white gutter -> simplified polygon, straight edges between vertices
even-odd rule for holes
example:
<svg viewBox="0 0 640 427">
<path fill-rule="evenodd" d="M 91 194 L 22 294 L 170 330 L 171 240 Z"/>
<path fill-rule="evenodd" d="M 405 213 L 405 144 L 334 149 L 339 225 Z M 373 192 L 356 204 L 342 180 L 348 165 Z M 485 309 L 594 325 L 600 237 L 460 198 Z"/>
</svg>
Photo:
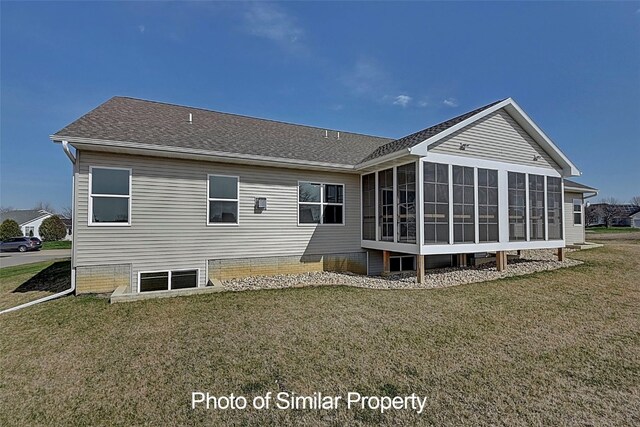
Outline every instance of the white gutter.
<svg viewBox="0 0 640 427">
<path fill-rule="evenodd" d="M 0 315 L 25 308 L 44 302 L 68 295 L 74 292 L 76 285 L 76 274 L 75 270 L 72 264 L 71 273 L 71 288 L 55 294 L 51 295 L 29 302 L 7 309 L 0 311 Z M 63 149 L 71 161 L 74 166 L 73 192 L 72 199 L 75 195 L 75 171 L 76 159 L 73 155 L 69 149 L 67 141 L 62 141 Z M 73 200 L 72 205 L 73 207 Z"/>
</svg>

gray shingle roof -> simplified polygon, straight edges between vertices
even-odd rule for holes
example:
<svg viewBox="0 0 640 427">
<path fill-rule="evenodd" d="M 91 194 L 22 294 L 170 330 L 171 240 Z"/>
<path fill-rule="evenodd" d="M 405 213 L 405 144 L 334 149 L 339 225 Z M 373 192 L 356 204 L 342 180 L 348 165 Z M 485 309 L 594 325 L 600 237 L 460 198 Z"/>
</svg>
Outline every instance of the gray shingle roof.
<svg viewBox="0 0 640 427">
<path fill-rule="evenodd" d="M 564 179 L 564 181 L 565 187 L 569 187 L 589 191 L 597 191 L 597 189 L 579 183 L 572 180 L 566 179 Z"/>
<path fill-rule="evenodd" d="M 169 146 L 239 154 L 263 156 L 350 165 L 355 165 L 378 147 L 392 139 L 340 131 L 339 137 L 336 130 L 329 130 L 327 139 L 323 128 L 292 124 L 194 108 L 124 97 L 114 97 L 96 108 L 56 133 L 54 137 L 74 137 L 149 144 L 156 146 Z M 193 114 L 193 123 L 188 123 L 189 113 Z"/>
<path fill-rule="evenodd" d="M 502 101 L 497 101 L 397 140 L 341 131 L 329 130 L 326 138 L 324 128 L 293 124 L 158 102 L 125 97 L 114 97 L 54 134 L 54 140 L 81 138 L 146 144 L 159 147 L 164 146 L 239 154 L 348 165 L 354 165 L 411 147 L 449 128 Z M 188 122 L 189 114 L 193 114 L 193 123 Z"/>
<path fill-rule="evenodd" d="M 13 210 L 0 213 L 0 223 L 7 219 L 12 219 L 20 225 L 31 221 L 41 217 L 50 213 L 42 210 Z"/>
<path fill-rule="evenodd" d="M 401 150 L 410 148 L 439 133 L 444 131 L 449 128 L 503 101 L 505 99 L 497 101 L 461 115 L 427 128 L 404 137 L 390 142 L 377 148 L 374 152 L 361 161 L 364 162 L 378 158 Z"/>
</svg>

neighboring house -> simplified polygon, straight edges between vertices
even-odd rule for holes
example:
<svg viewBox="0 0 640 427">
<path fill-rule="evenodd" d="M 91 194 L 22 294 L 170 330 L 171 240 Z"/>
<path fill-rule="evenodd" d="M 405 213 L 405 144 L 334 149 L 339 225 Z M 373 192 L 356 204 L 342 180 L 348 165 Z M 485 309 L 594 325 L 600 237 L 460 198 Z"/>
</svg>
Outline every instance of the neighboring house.
<svg viewBox="0 0 640 427">
<path fill-rule="evenodd" d="M 605 203 L 598 203 L 592 204 L 587 208 L 592 212 L 587 226 L 607 226 L 607 216 L 606 211 L 611 212 L 612 217 L 610 217 L 609 226 L 622 227 L 640 227 L 640 223 L 636 221 L 639 218 L 640 206 L 629 204 L 623 204 L 613 205 Z"/>
<path fill-rule="evenodd" d="M 18 223 L 24 236 L 41 238 L 39 231 L 40 226 L 44 220 L 54 215 L 53 214 L 44 210 L 29 209 L 31 210 L 13 210 L 0 213 L 0 223 L 7 219 L 12 219 Z"/>
<path fill-rule="evenodd" d="M 189 288 L 241 276 L 331 270 L 373 274 L 402 270 L 416 270 L 421 281 L 426 267 L 463 263 L 476 253 L 495 252 L 499 270 L 505 267 L 506 250 L 549 248 L 562 250 L 570 241 L 567 201 L 582 189 L 565 196 L 563 178 L 581 175 L 577 168 L 510 97 L 396 140 L 116 96 L 51 136 L 52 141 L 59 142 L 74 164 L 73 205 L 74 214 L 72 276 L 78 292 L 108 292 L 120 287 L 120 292 L 130 293 Z"/>
<path fill-rule="evenodd" d="M 598 190 L 594 188 L 576 182 L 571 180 L 564 179 L 565 231 L 565 241 L 568 246 L 581 244 L 585 243 L 585 225 L 586 221 L 585 210 L 585 200 L 598 195 Z"/>
</svg>

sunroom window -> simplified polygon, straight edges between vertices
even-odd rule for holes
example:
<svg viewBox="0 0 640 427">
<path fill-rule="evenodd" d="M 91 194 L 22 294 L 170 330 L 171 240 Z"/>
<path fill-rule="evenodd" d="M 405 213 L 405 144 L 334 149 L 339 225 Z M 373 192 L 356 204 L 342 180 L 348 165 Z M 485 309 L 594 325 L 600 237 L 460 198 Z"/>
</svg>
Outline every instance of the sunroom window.
<svg viewBox="0 0 640 427">
<path fill-rule="evenodd" d="M 398 242 L 407 243 L 415 243 L 416 239 L 416 183 L 415 162 L 397 167 L 397 175 L 398 211 L 397 209 L 398 216 L 397 220 L 398 230 Z"/>
<path fill-rule="evenodd" d="M 522 241 L 526 240 L 526 194 L 525 173 L 508 172 L 508 194 L 509 236 L 510 241 Z"/>
<path fill-rule="evenodd" d="M 544 240 L 545 238 L 544 230 L 545 226 L 545 212 L 544 189 L 544 176 L 529 174 L 529 193 L 530 215 L 530 240 Z"/>
<path fill-rule="evenodd" d="M 484 169 L 478 168 L 478 211 L 479 233 L 479 243 L 492 242 L 497 242 L 499 237 L 498 226 L 499 222 L 498 207 L 498 174 L 497 170 Z"/>
<path fill-rule="evenodd" d="M 306 182 L 300 182 L 298 187 L 299 219 L 299 224 L 344 224 L 344 185 L 340 184 L 329 184 Z"/>
<path fill-rule="evenodd" d="M 380 240 L 385 241 L 394 241 L 394 199 L 393 195 L 394 191 L 393 186 L 393 169 L 389 169 L 378 172 L 379 194 L 379 214 Z"/>
<path fill-rule="evenodd" d="M 561 179 L 554 177 L 547 177 L 547 209 L 548 231 L 549 239 L 555 240 L 562 239 L 563 234 L 562 201 L 562 194 Z"/>
<path fill-rule="evenodd" d="M 424 244 L 445 244 L 449 243 L 449 169 L 448 165 L 428 162 L 424 162 L 424 169 Z"/>
<path fill-rule="evenodd" d="M 90 224 L 97 225 L 129 225 L 130 219 L 131 185 L 130 187 L 131 169 L 95 167 L 90 167 L 90 180 L 91 180 L 89 201 L 90 203 Z"/>
<path fill-rule="evenodd" d="M 454 243 L 475 243 L 475 222 L 474 171 L 473 167 L 457 166 L 453 165 L 453 217 Z"/>
</svg>

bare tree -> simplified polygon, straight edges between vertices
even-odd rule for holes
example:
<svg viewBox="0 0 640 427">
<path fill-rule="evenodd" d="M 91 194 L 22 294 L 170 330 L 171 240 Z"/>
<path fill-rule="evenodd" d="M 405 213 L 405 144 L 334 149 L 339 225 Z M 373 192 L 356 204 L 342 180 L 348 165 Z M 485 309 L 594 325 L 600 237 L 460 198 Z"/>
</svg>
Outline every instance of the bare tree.
<svg viewBox="0 0 640 427">
<path fill-rule="evenodd" d="M 0 213 L 3 213 L 14 210 L 15 209 L 11 206 L 0 206 Z"/>
<path fill-rule="evenodd" d="M 604 220 L 607 228 L 611 227 L 611 224 L 614 219 L 622 214 L 619 204 L 620 204 L 616 198 L 612 197 L 601 199 L 600 204 L 598 208 L 600 215 Z"/>
<path fill-rule="evenodd" d="M 62 209 L 61 213 L 65 218 L 69 218 L 69 219 L 73 217 L 73 211 L 71 207 L 67 206 Z"/>
<path fill-rule="evenodd" d="M 602 216 L 600 210 L 599 206 L 589 205 L 587 205 L 585 209 L 585 218 L 586 226 L 595 225 L 599 224 L 598 223 L 599 218 Z"/>
<path fill-rule="evenodd" d="M 639 196 L 635 196 L 630 199 L 630 203 L 636 206 L 640 207 L 640 194 Z"/>
<path fill-rule="evenodd" d="M 52 204 L 50 202 L 40 201 L 32 208 L 35 210 L 44 210 L 50 213 L 56 213 L 56 211 Z"/>
</svg>

